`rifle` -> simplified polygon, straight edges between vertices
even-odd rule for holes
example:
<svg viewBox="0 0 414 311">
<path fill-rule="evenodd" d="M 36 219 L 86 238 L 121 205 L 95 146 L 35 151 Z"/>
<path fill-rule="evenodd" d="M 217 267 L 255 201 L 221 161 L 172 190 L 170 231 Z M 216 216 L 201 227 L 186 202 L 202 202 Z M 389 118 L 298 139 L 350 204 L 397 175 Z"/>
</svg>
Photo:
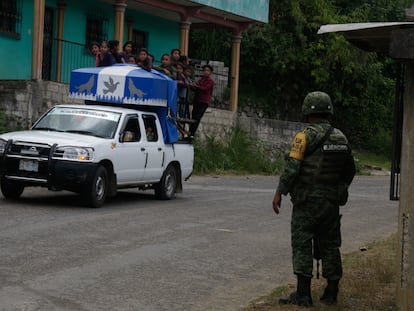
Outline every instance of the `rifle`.
<svg viewBox="0 0 414 311">
<path fill-rule="evenodd" d="M 319 269 L 321 256 L 320 252 L 320 248 L 319 241 L 318 237 L 314 237 L 313 240 L 313 258 L 316 260 L 317 264 L 317 269 L 316 278 L 319 279 Z"/>
</svg>

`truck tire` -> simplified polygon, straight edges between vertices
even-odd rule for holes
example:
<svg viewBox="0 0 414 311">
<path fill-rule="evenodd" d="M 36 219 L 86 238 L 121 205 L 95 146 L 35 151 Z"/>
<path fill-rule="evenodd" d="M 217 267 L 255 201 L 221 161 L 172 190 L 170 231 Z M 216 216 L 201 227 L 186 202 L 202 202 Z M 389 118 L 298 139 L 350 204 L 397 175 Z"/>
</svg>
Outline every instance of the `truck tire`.
<svg viewBox="0 0 414 311">
<path fill-rule="evenodd" d="M 1 178 L 1 191 L 3 195 L 6 199 L 17 199 L 20 197 L 24 190 L 24 186 L 20 183 L 16 181 L 8 181 L 5 177 Z"/>
<path fill-rule="evenodd" d="M 108 176 L 107 171 L 104 166 L 99 166 L 96 171 L 94 178 L 93 177 L 92 182 L 84 193 L 84 197 L 86 200 L 89 206 L 94 208 L 98 208 L 102 207 L 105 201 L 108 191 Z"/>
<path fill-rule="evenodd" d="M 175 197 L 177 184 L 177 173 L 175 168 L 171 165 L 167 167 L 167 168 L 164 172 L 160 182 L 155 185 L 155 194 L 158 199 L 165 200 L 169 200 Z"/>
</svg>

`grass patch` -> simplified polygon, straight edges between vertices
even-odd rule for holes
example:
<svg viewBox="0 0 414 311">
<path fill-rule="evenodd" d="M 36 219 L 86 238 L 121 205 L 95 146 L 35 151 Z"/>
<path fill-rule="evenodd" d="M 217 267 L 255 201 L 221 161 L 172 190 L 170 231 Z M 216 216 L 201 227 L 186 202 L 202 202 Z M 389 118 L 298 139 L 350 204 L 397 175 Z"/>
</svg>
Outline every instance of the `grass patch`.
<svg viewBox="0 0 414 311">
<path fill-rule="evenodd" d="M 357 174 L 362 175 L 371 175 L 377 172 L 382 172 L 384 173 L 389 171 L 391 167 L 391 163 L 390 159 L 386 155 L 377 153 L 361 151 L 354 151 L 354 155 L 356 166 Z"/>
<path fill-rule="evenodd" d="M 225 135 L 224 139 L 218 140 L 213 137 L 208 137 L 203 141 L 194 143 L 195 152 L 194 169 L 194 174 L 226 174 L 230 173 L 235 174 L 279 174 L 282 170 L 284 163 L 283 159 L 271 160 L 264 147 L 261 142 L 253 139 L 240 128 L 235 128 L 228 131 Z"/>
<path fill-rule="evenodd" d="M 338 297 L 338 304 L 331 306 L 325 306 L 319 302 L 319 297 L 322 295 L 326 282 L 323 278 L 312 280 L 312 294 L 314 302 L 314 306 L 311 310 L 324 310 L 337 311 L 341 310 L 358 311 L 374 310 L 379 311 L 397 311 L 395 292 L 396 294 L 396 267 L 397 235 L 395 234 L 385 240 L 373 243 L 369 245 L 366 251 L 355 252 L 344 256 L 343 261 L 343 266 L 344 274 L 340 284 L 340 289 Z M 262 311 L 295 310 L 303 310 L 304 307 L 280 305 L 278 303 L 278 299 L 287 295 L 295 289 L 293 285 L 276 288 L 270 295 L 258 299 L 253 302 L 246 308 L 242 311 Z"/>
</svg>

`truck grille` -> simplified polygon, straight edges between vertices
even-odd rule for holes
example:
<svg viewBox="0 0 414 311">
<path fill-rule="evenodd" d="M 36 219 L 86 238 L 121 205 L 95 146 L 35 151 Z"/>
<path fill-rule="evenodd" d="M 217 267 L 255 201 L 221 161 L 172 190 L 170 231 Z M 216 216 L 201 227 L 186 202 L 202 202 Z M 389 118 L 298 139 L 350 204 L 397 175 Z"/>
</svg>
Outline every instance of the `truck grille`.
<svg viewBox="0 0 414 311">
<path fill-rule="evenodd" d="M 5 160 L 5 163 L 6 176 L 31 180 L 41 180 L 46 182 L 48 174 L 49 157 L 52 146 L 45 144 L 39 144 L 28 142 L 21 142 L 17 141 L 12 143 L 6 151 Z"/>
<path fill-rule="evenodd" d="M 32 158 L 39 158 L 48 159 L 49 157 L 51 146 L 43 144 L 26 143 L 20 142 L 16 142 L 14 143 L 13 143 L 8 151 L 8 155 L 13 155 Z"/>
</svg>

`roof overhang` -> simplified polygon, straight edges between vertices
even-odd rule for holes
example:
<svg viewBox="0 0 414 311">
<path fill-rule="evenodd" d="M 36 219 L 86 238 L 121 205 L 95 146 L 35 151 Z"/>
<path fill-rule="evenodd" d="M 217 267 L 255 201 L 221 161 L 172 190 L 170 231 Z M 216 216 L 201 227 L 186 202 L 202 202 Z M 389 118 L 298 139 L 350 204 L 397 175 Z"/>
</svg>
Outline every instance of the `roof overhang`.
<svg viewBox="0 0 414 311">
<path fill-rule="evenodd" d="M 414 22 L 378 22 L 376 23 L 361 23 L 339 24 L 334 24 L 324 25 L 320 27 L 318 34 L 335 33 L 342 34 L 349 42 L 366 51 L 384 53 L 394 58 L 408 58 L 403 55 L 410 56 L 401 49 L 400 45 L 407 45 L 406 39 L 412 37 L 414 38 Z"/>
<path fill-rule="evenodd" d="M 192 26 L 229 28 L 237 31 L 242 31 L 249 27 L 250 25 L 264 22 L 262 21 L 240 15 L 196 2 L 188 0 L 128 0 L 126 6 L 127 10 L 138 11 L 150 15 L 160 17 L 167 20 L 178 22 L 189 22 Z M 113 3 L 113 0 L 101 0 L 109 3 Z"/>
</svg>

